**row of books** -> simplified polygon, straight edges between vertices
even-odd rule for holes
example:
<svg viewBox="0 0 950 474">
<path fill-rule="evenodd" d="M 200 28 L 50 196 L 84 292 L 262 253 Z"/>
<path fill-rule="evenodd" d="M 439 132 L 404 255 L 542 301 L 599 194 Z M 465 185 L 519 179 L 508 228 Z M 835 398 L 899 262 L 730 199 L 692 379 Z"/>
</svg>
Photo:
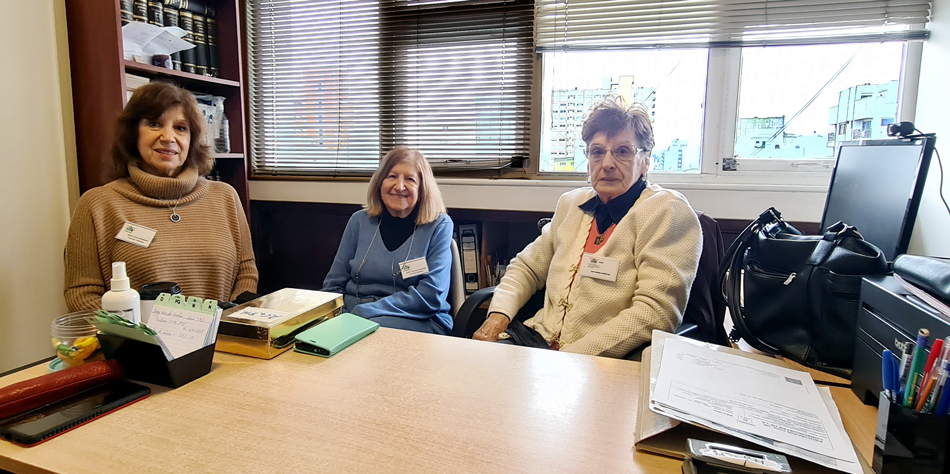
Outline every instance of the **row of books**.
<svg viewBox="0 0 950 474">
<path fill-rule="evenodd" d="M 172 54 L 172 63 L 175 70 L 213 77 L 219 77 L 218 34 L 214 8 L 201 1 L 191 0 L 120 0 L 120 12 L 123 26 L 132 21 L 146 22 L 159 26 L 172 26 L 179 27 L 188 33 L 182 38 L 195 44 L 195 48 Z"/>
</svg>

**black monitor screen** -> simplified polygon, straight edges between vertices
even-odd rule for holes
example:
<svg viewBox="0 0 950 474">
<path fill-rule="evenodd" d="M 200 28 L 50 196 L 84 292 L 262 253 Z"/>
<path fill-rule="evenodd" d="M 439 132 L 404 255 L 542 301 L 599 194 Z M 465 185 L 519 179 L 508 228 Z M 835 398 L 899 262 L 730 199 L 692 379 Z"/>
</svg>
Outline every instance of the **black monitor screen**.
<svg viewBox="0 0 950 474">
<path fill-rule="evenodd" d="M 881 249 L 889 262 L 906 251 L 916 216 L 933 146 L 933 138 L 913 139 L 871 140 L 855 143 L 845 143 L 839 147 L 835 168 L 827 197 L 821 229 L 840 221 L 856 226 L 865 239 Z"/>
</svg>

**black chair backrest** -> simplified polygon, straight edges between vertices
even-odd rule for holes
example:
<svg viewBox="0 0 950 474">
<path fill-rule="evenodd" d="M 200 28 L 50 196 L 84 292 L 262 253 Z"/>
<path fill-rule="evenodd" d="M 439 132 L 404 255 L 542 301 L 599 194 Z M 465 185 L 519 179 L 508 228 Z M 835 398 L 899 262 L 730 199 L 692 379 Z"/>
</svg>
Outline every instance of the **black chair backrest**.
<svg viewBox="0 0 950 474">
<path fill-rule="evenodd" d="M 714 218 L 700 211 L 696 211 L 701 226 L 703 238 L 703 245 L 696 277 L 691 287 L 690 295 L 684 315 L 683 323 L 692 323 L 698 325 L 698 334 L 692 338 L 722 345 L 728 345 L 728 339 L 724 327 L 724 320 L 726 304 L 718 285 L 719 263 L 724 254 L 724 246 L 720 227 Z"/>
</svg>

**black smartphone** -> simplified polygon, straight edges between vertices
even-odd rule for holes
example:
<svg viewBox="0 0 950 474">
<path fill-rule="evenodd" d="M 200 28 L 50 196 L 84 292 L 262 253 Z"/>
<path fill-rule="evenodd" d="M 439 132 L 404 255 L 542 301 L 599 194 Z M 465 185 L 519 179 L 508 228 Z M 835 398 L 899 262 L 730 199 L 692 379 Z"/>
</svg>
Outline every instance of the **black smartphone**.
<svg viewBox="0 0 950 474">
<path fill-rule="evenodd" d="M 24 446 L 33 446 L 141 399 L 150 395 L 150 388 L 124 380 L 113 380 L 83 391 L 59 401 L 0 420 L 0 437 Z"/>
</svg>

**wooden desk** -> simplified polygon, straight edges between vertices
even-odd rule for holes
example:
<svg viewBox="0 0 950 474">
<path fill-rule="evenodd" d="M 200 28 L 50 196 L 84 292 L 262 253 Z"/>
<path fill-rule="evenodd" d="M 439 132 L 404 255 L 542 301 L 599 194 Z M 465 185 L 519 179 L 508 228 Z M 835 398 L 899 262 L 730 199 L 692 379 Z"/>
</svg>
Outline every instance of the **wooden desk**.
<svg viewBox="0 0 950 474">
<path fill-rule="evenodd" d="M 268 361 L 217 352 L 212 373 L 177 390 L 154 388 L 152 396 L 38 446 L 26 449 L 0 441 L 0 468 L 18 473 L 235 472 L 259 473 L 318 472 L 401 472 L 424 473 L 467 472 L 561 473 L 566 472 L 679 472 L 682 461 L 633 451 L 640 363 L 548 351 L 388 329 L 382 329 L 329 360 L 290 352 Z M 873 442 L 873 416 L 848 389 L 833 388 L 845 425 L 866 457 Z M 42 365 L 0 379 L 0 386 L 44 373 Z"/>
</svg>

